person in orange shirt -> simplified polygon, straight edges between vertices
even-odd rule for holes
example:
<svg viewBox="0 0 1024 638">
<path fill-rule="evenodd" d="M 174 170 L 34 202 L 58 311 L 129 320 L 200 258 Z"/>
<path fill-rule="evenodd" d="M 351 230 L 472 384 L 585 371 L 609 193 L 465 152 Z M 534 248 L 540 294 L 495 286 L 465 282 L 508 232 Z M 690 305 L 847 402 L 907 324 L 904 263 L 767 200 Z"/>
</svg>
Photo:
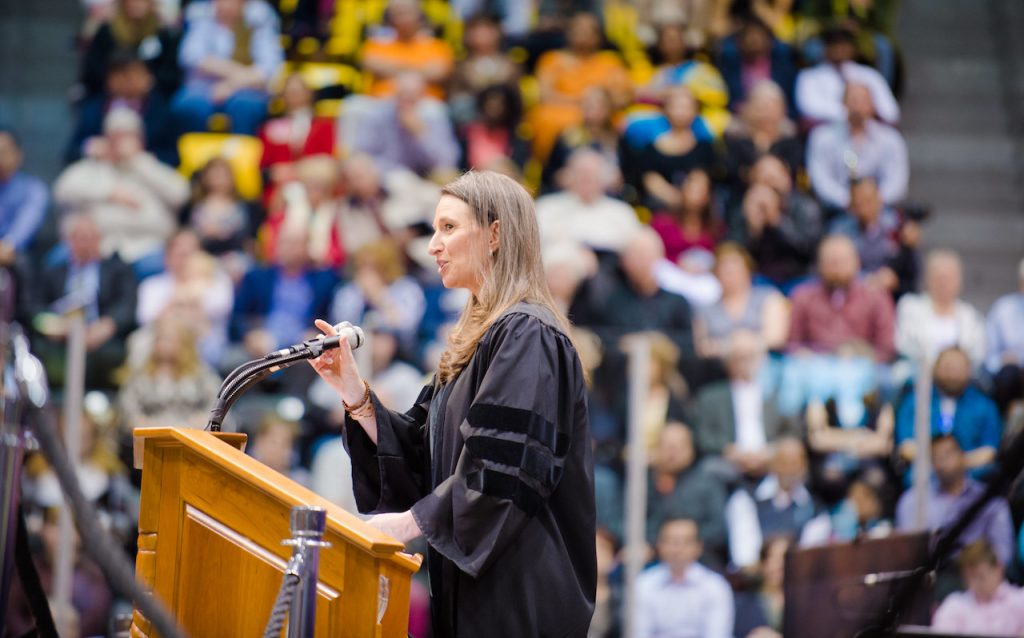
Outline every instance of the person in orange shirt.
<svg viewBox="0 0 1024 638">
<path fill-rule="evenodd" d="M 369 39 L 362 50 L 361 61 L 363 68 L 373 74 L 373 81 L 369 91 L 370 95 L 377 98 L 393 96 L 395 92 L 394 78 L 401 73 L 412 71 L 422 76 L 427 86 L 427 94 L 442 101 L 445 97 L 444 86 L 454 69 L 454 54 L 448 44 L 424 32 L 424 17 L 417 0 L 390 0 L 385 17 L 392 33 Z"/>
<path fill-rule="evenodd" d="M 599 86 L 606 88 L 612 97 L 613 111 L 619 111 L 630 103 L 632 95 L 629 75 L 621 60 L 614 52 L 601 49 L 603 39 L 600 21 L 595 14 L 582 12 L 572 17 L 567 30 L 568 48 L 546 52 L 538 62 L 536 74 L 540 88 L 540 103 L 532 110 L 528 119 L 534 131 L 534 152 L 537 157 L 544 159 L 562 130 L 583 120 L 580 105 L 584 95 L 589 88 Z"/>
</svg>

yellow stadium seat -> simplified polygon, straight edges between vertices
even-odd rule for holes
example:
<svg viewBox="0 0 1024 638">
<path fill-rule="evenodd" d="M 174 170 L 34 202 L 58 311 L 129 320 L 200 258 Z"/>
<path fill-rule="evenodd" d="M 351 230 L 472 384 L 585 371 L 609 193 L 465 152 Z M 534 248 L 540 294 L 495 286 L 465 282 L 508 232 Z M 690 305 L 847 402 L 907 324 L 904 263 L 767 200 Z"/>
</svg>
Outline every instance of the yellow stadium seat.
<svg viewBox="0 0 1024 638">
<path fill-rule="evenodd" d="M 524 111 L 536 105 L 540 102 L 540 86 L 536 77 L 531 75 L 522 75 L 519 80 L 519 87 L 522 104 Z"/>
<path fill-rule="evenodd" d="M 333 119 L 338 117 L 343 106 L 344 100 L 342 99 L 325 99 L 317 101 L 314 107 L 315 115 L 319 117 L 325 117 Z"/>
<path fill-rule="evenodd" d="M 359 93 L 365 84 L 363 72 L 355 67 L 340 63 L 314 62 L 300 62 L 298 63 L 287 63 L 281 66 L 280 71 L 271 83 L 271 89 L 273 93 L 279 93 L 282 89 L 286 78 L 294 72 L 298 72 L 308 86 L 314 90 L 335 86 L 341 86 L 353 93 Z"/>
<path fill-rule="evenodd" d="M 187 178 L 215 157 L 224 157 L 232 167 L 240 195 L 247 199 L 258 199 L 262 190 L 262 180 L 259 166 L 263 150 L 262 144 L 258 138 L 252 136 L 216 133 L 188 133 L 179 137 L 178 146 L 181 163 L 178 170 Z"/>
</svg>

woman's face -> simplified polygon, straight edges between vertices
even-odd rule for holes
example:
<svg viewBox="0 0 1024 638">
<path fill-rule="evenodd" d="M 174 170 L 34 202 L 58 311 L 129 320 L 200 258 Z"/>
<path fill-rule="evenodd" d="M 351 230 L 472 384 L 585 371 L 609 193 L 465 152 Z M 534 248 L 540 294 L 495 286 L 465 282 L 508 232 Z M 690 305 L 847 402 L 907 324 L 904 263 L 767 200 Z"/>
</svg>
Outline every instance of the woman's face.
<svg viewBox="0 0 1024 638">
<path fill-rule="evenodd" d="M 756 126 L 780 122 L 785 116 L 785 106 L 781 101 L 776 93 L 767 91 L 758 91 L 752 95 L 746 107 L 746 114 L 749 125 Z"/>
<path fill-rule="evenodd" d="M 447 288 L 467 288 L 474 294 L 478 293 L 490 265 L 489 254 L 497 239 L 496 232 L 479 226 L 469 205 L 465 202 L 450 195 L 443 195 L 437 206 L 433 225 L 434 233 L 428 246 L 428 253 L 435 258 L 443 285 Z M 494 241 L 489 241 L 493 233 Z"/>
<path fill-rule="evenodd" d="M 696 170 L 689 173 L 683 183 L 681 189 L 682 200 L 684 209 L 691 211 L 701 211 L 709 205 L 711 194 L 711 184 L 709 176 L 704 172 L 700 170 Z"/>
<path fill-rule="evenodd" d="M 751 275 L 743 258 L 739 255 L 726 253 L 720 257 L 715 272 L 722 286 L 723 294 L 728 295 L 747 289 L 751 284 Z"/>
<path fill-rule="evenodd" d="M 658 51 L 667 63 L 672 64 L 679 63 L 685 59 L 686 48 L 685 31 L 681 26 L 676 25 L 664 26 L 659 34 L 658 45 Z"/>
<path fill-rule="evenodd" d="M 177 363 L 181 349 L 182 341 L 178 328 L 172 324 L 164 323 L 158 329 L 154 335 L 154 339 L 152 347 L 152 356 L 154 361 L 158 363 Z"/>
<path fill-rule="evenodd" d="M 666 97 L 665 103 L 663 108 L 666 117 L 670 125 L 676 129 L 689 128 L 692 124 L 697 115 L 697 104 L 695 98 L 688 90 L 676 88 L 670 91 Z"/>
<path fill-rule="evenodd" d="M 282 90 L 282 97 L 284 101 L 286 110 L 290 113 L 308 108 L 313 104 L 313 93 L 306 85 L 300 76 L 296 75 L 292 75 L 287 80 Z"/>
<path fill-rule="evenodd" d="M 487 22 L 476 22 L 470 27 L 465 36 L 467 48 L 474 54 L 479 56 L 486 55 L 491 55 L 498 51 L 501 43 L 501 31 L 495 24 Z"/>
<path fill-rule="evenodd" d="M 203 177 L 206 189 L 211 193 L 224 194 L 231 194 L 234 190 L 234 178 L 231 167 L 225 162 L 218 161 L 210 165 L 206 170 Z"/>
<path fill-rule="evenodd" d="M 581 102 L 581 108 L 584 122 L 592 126 L 597 126 L 610 125 L 612 114 L 612 106 L 606 94 L 600 89 L 594 89 L 587 91 L 584 95 Z"/>
<path fill-rule="evenodd" d="M 596 16 L 589 14 L 579 14 L 572 19 L 568 27 L 566 35 L 570 49 L 577 54 L 584 55 L 597 51 L 601 45 L 601 26 Z"/>
</svg>

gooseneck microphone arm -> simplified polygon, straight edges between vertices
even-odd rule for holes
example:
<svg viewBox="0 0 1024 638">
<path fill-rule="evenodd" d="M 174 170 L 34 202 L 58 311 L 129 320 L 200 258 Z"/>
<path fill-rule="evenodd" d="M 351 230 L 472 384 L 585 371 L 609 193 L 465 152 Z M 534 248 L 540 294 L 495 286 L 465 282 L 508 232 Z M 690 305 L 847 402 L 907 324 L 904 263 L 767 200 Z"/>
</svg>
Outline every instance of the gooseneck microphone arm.
<svg viewBox="0 0 1024 638">
<path fill-rule="evenodd" d="M 364 341 L 364 335 L 360 328 L 345 322 L 336 326 L 339 334 L 327 337 L 320 336 L 271 353 L 262 358 L 243 363 L 232 371 L 224 380 L 217 395 L 216 403 L 210 411 L 210 415 L 206 430 L 219 432 L 228 411 L 241 395 L 258 383 L 278 370 L 284 369 L 303 361 L 317 358 L 327 350 L 338 348 L 342 340 L 347 341 L 352 350 L 360 347 Z"/>
</svg>

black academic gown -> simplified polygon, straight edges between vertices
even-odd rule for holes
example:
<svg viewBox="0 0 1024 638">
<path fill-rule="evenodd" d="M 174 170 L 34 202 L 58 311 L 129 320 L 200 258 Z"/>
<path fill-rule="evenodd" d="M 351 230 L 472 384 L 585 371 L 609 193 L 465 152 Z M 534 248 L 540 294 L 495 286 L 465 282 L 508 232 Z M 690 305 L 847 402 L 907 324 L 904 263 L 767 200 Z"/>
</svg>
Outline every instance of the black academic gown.
<svg viewBox="0 0 1024 638">
<path fill-rule="evenodd" d="M 593 611 L 596 585 L 594 490 L 584 379 L 579 359 L 569 339 L 560 331 L 550 311 L 534 305 L 518 304 L 494 323 L 481 340 L 474 355 L 458 377 L 443 386 L 427 385 L 412 409 L 404 414 L 385 409 L 374 396 L 378 434 L 375 446 L 355 421 L 347 419 L 343 437 L 351 456 L 356 500 L 361 512 L 411 511 L 429 545 L 427 557 L 435 638 L 464 637 L 585 637 Z"/>
</svg>

